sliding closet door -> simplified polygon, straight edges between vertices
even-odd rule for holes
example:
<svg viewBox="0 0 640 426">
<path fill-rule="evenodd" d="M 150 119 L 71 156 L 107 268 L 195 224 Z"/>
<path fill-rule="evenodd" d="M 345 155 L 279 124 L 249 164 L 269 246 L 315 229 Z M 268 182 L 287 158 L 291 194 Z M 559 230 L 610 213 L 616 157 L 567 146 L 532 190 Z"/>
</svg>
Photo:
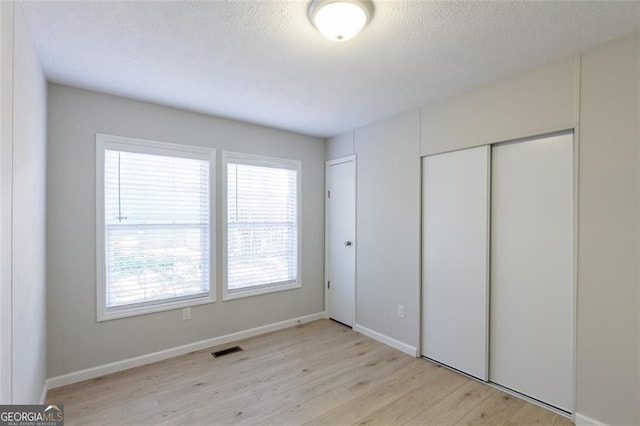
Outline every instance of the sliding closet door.
<svg viewBox="0 0 640 426">
<path fill-rule="evenodd" d="M 573 328 L 574 306 L 573 262 L 573 134 L 566 134 L 527 141 L 495 145 L 492 150 L 491 223 L 490 380 L 569 412 L 573 412 Z"/>
<path fill-rule="evenodd" d="M 427 357 L 462 371 L 483 380 L 487 380 L 487 337 L 488 199 L 489 147 L 485 146 L 426 157 L 423 161 L 423 300 L 422 353 Z"/>
</svg>

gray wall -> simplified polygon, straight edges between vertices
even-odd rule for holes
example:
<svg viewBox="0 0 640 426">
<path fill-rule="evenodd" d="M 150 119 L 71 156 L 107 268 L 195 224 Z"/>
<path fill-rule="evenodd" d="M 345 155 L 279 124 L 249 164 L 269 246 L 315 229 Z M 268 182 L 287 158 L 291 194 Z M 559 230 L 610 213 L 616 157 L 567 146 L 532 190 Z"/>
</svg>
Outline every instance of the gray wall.
<svg viewBox="0 0 640 426">
<path fill-rule="evenodd" d="M 351 147 L 351 132 L 328 139 L 326 153 L 327 159 L 355 153 L 357 157 L 358 220 L 357 285 L 357 323 L 411 346 L 418 346 L 416 332 L 421 318 L 417 313 L 419 287 L 419 208 L 419 156 L 575 128 L 578 148 L 578 199 L 577 368 L 576 413 L 609 424 L 640 424 L 640 271 L 640 180 L 639 163 L 640 35 L 637 33 L 577 55 L 515 76 L 421 109 L 420 124 L 413 121 L 416 113 L 410 113 L 355 130 L 355 144 Z M 407 303 L 407 318 L 404 322 L 395 317 L 395 305 L 404 302 L 408 297 L 415 297 Z M 416 137 L 420 140 L 420 150 L 414 146 Z"/>
<path fill-rule="evenodd" d="M 356 324 L 417 349 L 419 340 L 420 231 L 420 116 L 418 111 L 413 111 L 355 130 L 354 138 L 357 161 L 357 243 L 356 266 L 357 270 L 356 295 Z M 397 304 L 405 305 L 405 319 L 399 318 L 397 313 Z"/>
<path fill-rule="evenodd" d="M 11 290 L 11 324 L 10 328 L 11 344 L 10 372 L 11 376 L 11 404 L 27 404 L 40 403 L 46 377 L 46 340 L 45 229 L 46 103 L 46 84 L 27 29 L 20 4 L 15 4 L 13 9 L 3 6 L 3 13 L 13 13 L 13 24 L 2 28 L 2 37 L 8 36 L 13 39 L 11 64 L 3 61 L 3 90 L 6 84 L 5 77 L 12 75 L 13 98 L 11 102 L 12 118 L 9 123 L 3 118 L 3 124 L 11 127 L 11 133 L 3 133 L 3 144 L 11 144 L 10 176 L 3 175 L 3 179 L 10 179 L 12 188 L 10 210 L 12 219 L 11 234 L 10 282 Z M 9 106 L 3 102 L 3 108 Z M 12 74 L 7 67 L 12 67 Z"/>
<path fill-rule="evenodd" d="M 420 112 L 416 110 L 369 125 L 328 139 L 326 143 L 326 160 L 356 154 L 357 209 L 356 290 L 356 328 L 363 327 L 401 343 L 405 349 L 419 350 L 420 307 L 419 302 L 420 280 L 420 186 L 421 182 L 420 149 Z M 397 304 L 405 305 L 405 319 L 397 317 Z"/>
<path fill-rule="evenodd" d="M 47 220 L 48 336 L 48 376 L 52 377 L 79 370 L 293 318 L 323 311 L 324 207 L 324 142 L 320 139 L 93 92 L 52 84 L 49 88 L 47 179 Z M 219 183 L 221 150 L 260 154 L 302 160 L 302 288 L 293 290 L 222 302 L 221 291 L 221 238 L 218 238 L 217 303 L 192 307 L 192 320 L 182 322 L 181 309 L 96 323 L 95 187 L 95 133 L 100 133 L 217 148 Z M 218 219 L 222 217 L 219 190 L 217 196 Z M 221 228 L 218 220 L 218 236 Z"/>
<path fill-rule="evenodd" d="M 638 267 L 640 260 L 639 158 L 640 94 L 640 34 L 585 53 L 582 57 L 581 92 L 579 138 L 580 143 L 579 178 L 579 232 L 577 356 L 577 412 L 610 424 L 640 424 L 640 277 Z"/>
<path fill-rule="evenodd" d="M 326 145 L 326 159 L 329 160 L 335 159 L 355 154 L 355 148 L 354 133 L 355 132 L 351 131 L 340 135 L 338 135 L 328 139 Z"/>
<path fill-rule="evenodd" d="M 549 133 L 573 128 L 578 124 L 580 60 L 578 55 L 533 69 L 429 106 L 421 109 L 421 154 L 426 155 Z"/>
</svg>

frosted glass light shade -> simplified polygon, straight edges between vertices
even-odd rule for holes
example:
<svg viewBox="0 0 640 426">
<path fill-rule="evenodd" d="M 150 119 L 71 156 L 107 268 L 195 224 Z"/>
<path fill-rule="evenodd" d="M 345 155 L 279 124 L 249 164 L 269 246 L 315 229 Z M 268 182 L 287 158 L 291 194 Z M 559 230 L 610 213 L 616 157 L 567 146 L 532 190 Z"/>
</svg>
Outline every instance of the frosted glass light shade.
<svg viewBox="0 0 640 426">
<path fill-rule="evenodd" d="M 309 14 L 310 20 L 325 37 L 333 41 L 346 41 L 357 35 L 367 23 L 371 16 L 372 12 L 372 5 L 370 1 L 356 0 L 315 0 L 310 3 Z"/>
</svg>

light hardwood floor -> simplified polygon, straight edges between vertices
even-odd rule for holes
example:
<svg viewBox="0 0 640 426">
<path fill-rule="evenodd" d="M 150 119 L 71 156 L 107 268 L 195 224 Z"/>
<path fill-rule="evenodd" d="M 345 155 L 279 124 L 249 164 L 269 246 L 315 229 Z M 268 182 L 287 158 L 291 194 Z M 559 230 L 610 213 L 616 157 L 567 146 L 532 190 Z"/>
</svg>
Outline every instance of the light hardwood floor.
<svg viewBox="0 0 640 426">
<path fill-rule="evenodd" d="M 52 390 L 48 393 L 48 403 L 64 403 L 65 424 L 262 424 L 289 425 L 390 424 L 394 425 L 463 424 L 519 425 L 524 424 L 571 425 L 568 419 L 422 359 L 417 359 L 357 333 L 348 328 L 329 320 L 320 320 L 216 348 L 220 350 L 238 344 L 245 350 L 218 358 L 212 357 L 213 348 Z"/>
</svg>

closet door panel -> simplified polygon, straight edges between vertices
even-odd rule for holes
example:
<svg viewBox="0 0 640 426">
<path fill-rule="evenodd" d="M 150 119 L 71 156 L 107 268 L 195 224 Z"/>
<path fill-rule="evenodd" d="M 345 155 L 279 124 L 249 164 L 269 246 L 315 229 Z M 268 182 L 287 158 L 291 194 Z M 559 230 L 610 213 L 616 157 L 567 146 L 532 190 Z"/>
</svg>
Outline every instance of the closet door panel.
<svg viewBox="0 0 640 426">
<path fill-rule="evenodd" d="M 573 411 L 573 334 L 574 302 L 573 261 L 573 134 L 567 134 L 533 140 L 495 145 L 492 150 L 491 223 L 490 380 L 494 382 L 567 411 Z"/>
<path fill-rule="evenodd" d="M 427 357 L 481 379 L 487 381 L 487 339 L 488 217 L 489 147 L 486 146 L 430 156 L 423 159 L 423 296 L 422 354 Z"/>
</svg>

